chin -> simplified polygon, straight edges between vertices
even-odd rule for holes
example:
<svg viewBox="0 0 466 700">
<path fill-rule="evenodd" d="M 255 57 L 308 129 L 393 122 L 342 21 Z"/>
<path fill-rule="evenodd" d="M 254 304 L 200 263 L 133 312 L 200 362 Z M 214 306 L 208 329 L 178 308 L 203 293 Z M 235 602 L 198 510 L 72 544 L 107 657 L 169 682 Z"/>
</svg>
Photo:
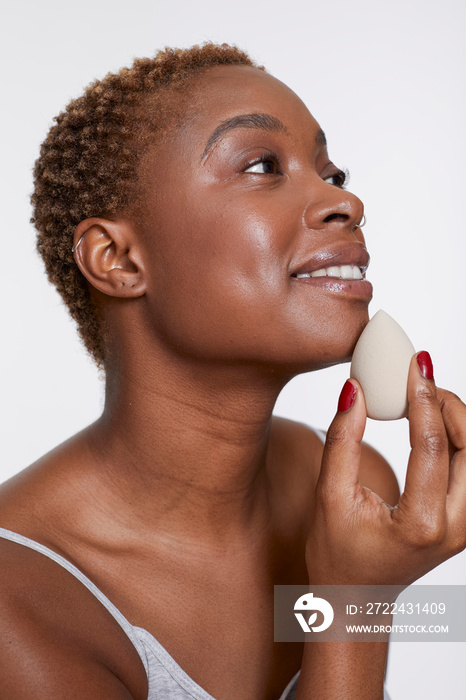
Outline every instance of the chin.
<svg viewBox="0 0 466 700">
<path fill-rule="evenodd" d="M 351 362 L 352 356 L 357 342 L 362 332 L 366 326 L 369 320 L 367 313 L 365 318 L 360 320 L 360 322 L 350 327 L 340 327 L 337 333 L 331 336 L 327 335 L 321 339 L 316 348 L 315 338 L 313 339 L 312 348 L 310 346 L 303 354 L 301 361 L 296 357 L 299 368 L 295 374 L 319 370 L 337 365 Z"/>
</svg>

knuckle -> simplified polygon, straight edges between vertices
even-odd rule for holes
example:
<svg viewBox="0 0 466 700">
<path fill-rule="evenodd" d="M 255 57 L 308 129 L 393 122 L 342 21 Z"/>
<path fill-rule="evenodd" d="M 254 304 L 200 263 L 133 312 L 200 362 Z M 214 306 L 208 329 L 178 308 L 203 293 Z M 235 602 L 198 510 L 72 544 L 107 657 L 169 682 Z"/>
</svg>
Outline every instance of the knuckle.
<svg viewBox="0 0 466 700">
<path fill-rule="evenodd" d="M 444 544 L 448 536 L 446 513 L 443 511 L 428 510 L 427 504 L 420 502 L 416 503 L 416 507 L 407 506 L 405 494 L 401 494 L 399 505 L 400 507 L 397 513 L 403 526 L 403 535 L 406 543 L 414 549 L 421 549 L 433 547 Z"/>
<path fill-rule="evenodd" d="M 348 431 L 345 425 L 340 425 L 338 426 L 334 426 L 327 432 L 325 446 L 328 448 L 338 447 L 345 442 L 348 436 Z"/>
<path fill-rule="evenodd" d="M 446 533 L 446 527 L 443 519 L 434 517 L 424 518 L 418 523 L 418 527 L 416 529 L 415 543 L 417 547 L 424 548 L 439 546 L 445 541 Z"/>
<path fill-rule="evenodd" d="M 421 385 L 418 389 L 415 394 L 414 399 L 416 403 L 428 410 L 431 410 L 434 406 L 438 405 L 438 401 L 434 389 L 429 386 L 425 385 Z"/>
<path fill-rule="evenodd" d="M 330 448 L 330 449 L 338 445 L 342 440 L 342 438 L 340 434 L 340 431 L 336 430 L 329 430 L 326 436 L 325 447 Z"/>
<path fill-rule="evenodd" d="M 424 432 L 421 437 L 421 446 L 426 454 L 436 457 L 445 453 L 448 449 L 448 439 L 444 429 L 436 428 L 431 428 Z"/>
</svg>

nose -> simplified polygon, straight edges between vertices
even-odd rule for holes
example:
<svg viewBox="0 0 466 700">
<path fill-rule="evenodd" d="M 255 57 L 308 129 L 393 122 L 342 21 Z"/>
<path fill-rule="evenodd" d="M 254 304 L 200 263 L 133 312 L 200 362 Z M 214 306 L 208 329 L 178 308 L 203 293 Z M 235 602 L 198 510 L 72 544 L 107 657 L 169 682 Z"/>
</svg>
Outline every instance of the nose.
<svg viewBox="0 0 466 700">
<path fill-rule="evenodd" d="M 321 180 L 318 190 L 313 187 L 311 191 L 311 195 L 303 215 L 303 224 L 308 228 L 314 230 L 320 230 L 340 228 L 348 232 L 360 234 L 360 225 L 364 215 L 364 206 L 361 200 L 353 193 Z"/>
</svg>

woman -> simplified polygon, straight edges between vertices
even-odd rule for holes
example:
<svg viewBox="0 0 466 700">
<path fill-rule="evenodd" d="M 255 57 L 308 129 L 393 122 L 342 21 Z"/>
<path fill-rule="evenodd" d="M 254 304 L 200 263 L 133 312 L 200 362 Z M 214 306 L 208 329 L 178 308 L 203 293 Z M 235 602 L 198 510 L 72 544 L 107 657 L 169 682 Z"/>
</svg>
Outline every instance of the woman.
<svg viewBox="0 0 466 700">
<path fill-rule="evenodd" d="M 233 47 L 208 45 L 184 51 L 168 50 L 94 84 L 58 118 L 42 148 L 35 172 L 34 217 L 47 270 L 69 307 L 87 347 L 106 372 L 106 404 L 100 419 L 8 482 L 1 489 L 2 619 L 0 695 L 9 698 L 263 698 L 382 698 L 387 644 L 277 644 L 273 642 L 273 584 L 408 584 L 465 546 L 466 513 L 463 445 L 466 429 L 466 409 L 457 397 L 436 389 L 427 352 L 413 358 L 409 381 L 411 453 L 405 490 L 401 498 L 391 469 L 375 451 L 361 444 L 366 414 L 363 394 L 356 381 L 346 382 L 325 446 L 313 430 L 271 415 L 279 391 L 296 374 L 347 361 L 366 322 L 372 287 L 365 278 L 368 256 L 361 231 L 363 203 L 343 188 L 345 176 L 328 158 L 324 133 L 296 95 Z M 448 436 L 457 450 L 450 464 Z"/>
</svg>

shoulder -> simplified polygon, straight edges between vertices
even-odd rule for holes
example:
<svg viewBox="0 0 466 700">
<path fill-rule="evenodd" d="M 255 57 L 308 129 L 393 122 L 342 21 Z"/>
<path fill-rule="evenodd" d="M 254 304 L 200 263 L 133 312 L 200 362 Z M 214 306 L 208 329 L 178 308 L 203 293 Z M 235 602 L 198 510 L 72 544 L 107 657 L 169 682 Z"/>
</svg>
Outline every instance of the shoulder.
<svg viewBox="0 0 466 700">
<path fill-rule="evenodd" d="M 312 515 L 312 506 L 316 484 L 319 476 L 325 437 L 306 425 L 274 415 L 269 443 L 268 462 L 268 470 L 280 516 L 280 521 L 283 522 L 288 514 L 290 522 L 298 523 L 304 522 L 306 528 Z"/>
<path fill-rule="evenodd" d="M 325 442 L 325 432 L 312 428 L 306 424 L 278 416 L 273 415 L 272 436 L 278 438 L 282 446 L 299 453 L 303 451 L 309 456 L 309 451 L 320 450 Z"/>
<path fill-rule="evenodd" d="M 274 416 L 274 426 L 277 445 L 285 460 L 295 462 L 293 472 L 300 481 L 302 486 L 304 479 L 310 487 L 314 489 L 320 472 L 320 468 L 325 439 L 325 433 L 298 422 Z M 398 501 L 400 493 L 396 477 L 389 463 L 376 449 L 367 443 L 363 442 L 361 451 L 360 484 L 375 492 L 385 501 L 391 505 L 395 505 Z"/>
<path fill-rule="evenodd" d="M 58 564 L 38 552 L 15 542 L 0 538 L 0 616 L 2 631 L 0 638 L 0 697 L 24 699 L 87 698 L 112 697 L 116 698 L 145 697 L 139 675 L 133 671 L 142 665 L 136 651 L 116 621 L 97 599 L 71 574 Z M 128 688 L 135 689 L 131 695 Z"/>
<path fill-rule="evenodd" d="M 293 466 L 293 470 L 300 477 L 307 476 L 307 479 L 317 480 L 319 473 L 325 438 L 325 434 L 312 428 L 305 424 L 273 415 L 273 420 L 271 436 L 271 443 L 274 459 L 280 463 L 280 470 L 285 465 L 289 467 Z"/>
</svg>

